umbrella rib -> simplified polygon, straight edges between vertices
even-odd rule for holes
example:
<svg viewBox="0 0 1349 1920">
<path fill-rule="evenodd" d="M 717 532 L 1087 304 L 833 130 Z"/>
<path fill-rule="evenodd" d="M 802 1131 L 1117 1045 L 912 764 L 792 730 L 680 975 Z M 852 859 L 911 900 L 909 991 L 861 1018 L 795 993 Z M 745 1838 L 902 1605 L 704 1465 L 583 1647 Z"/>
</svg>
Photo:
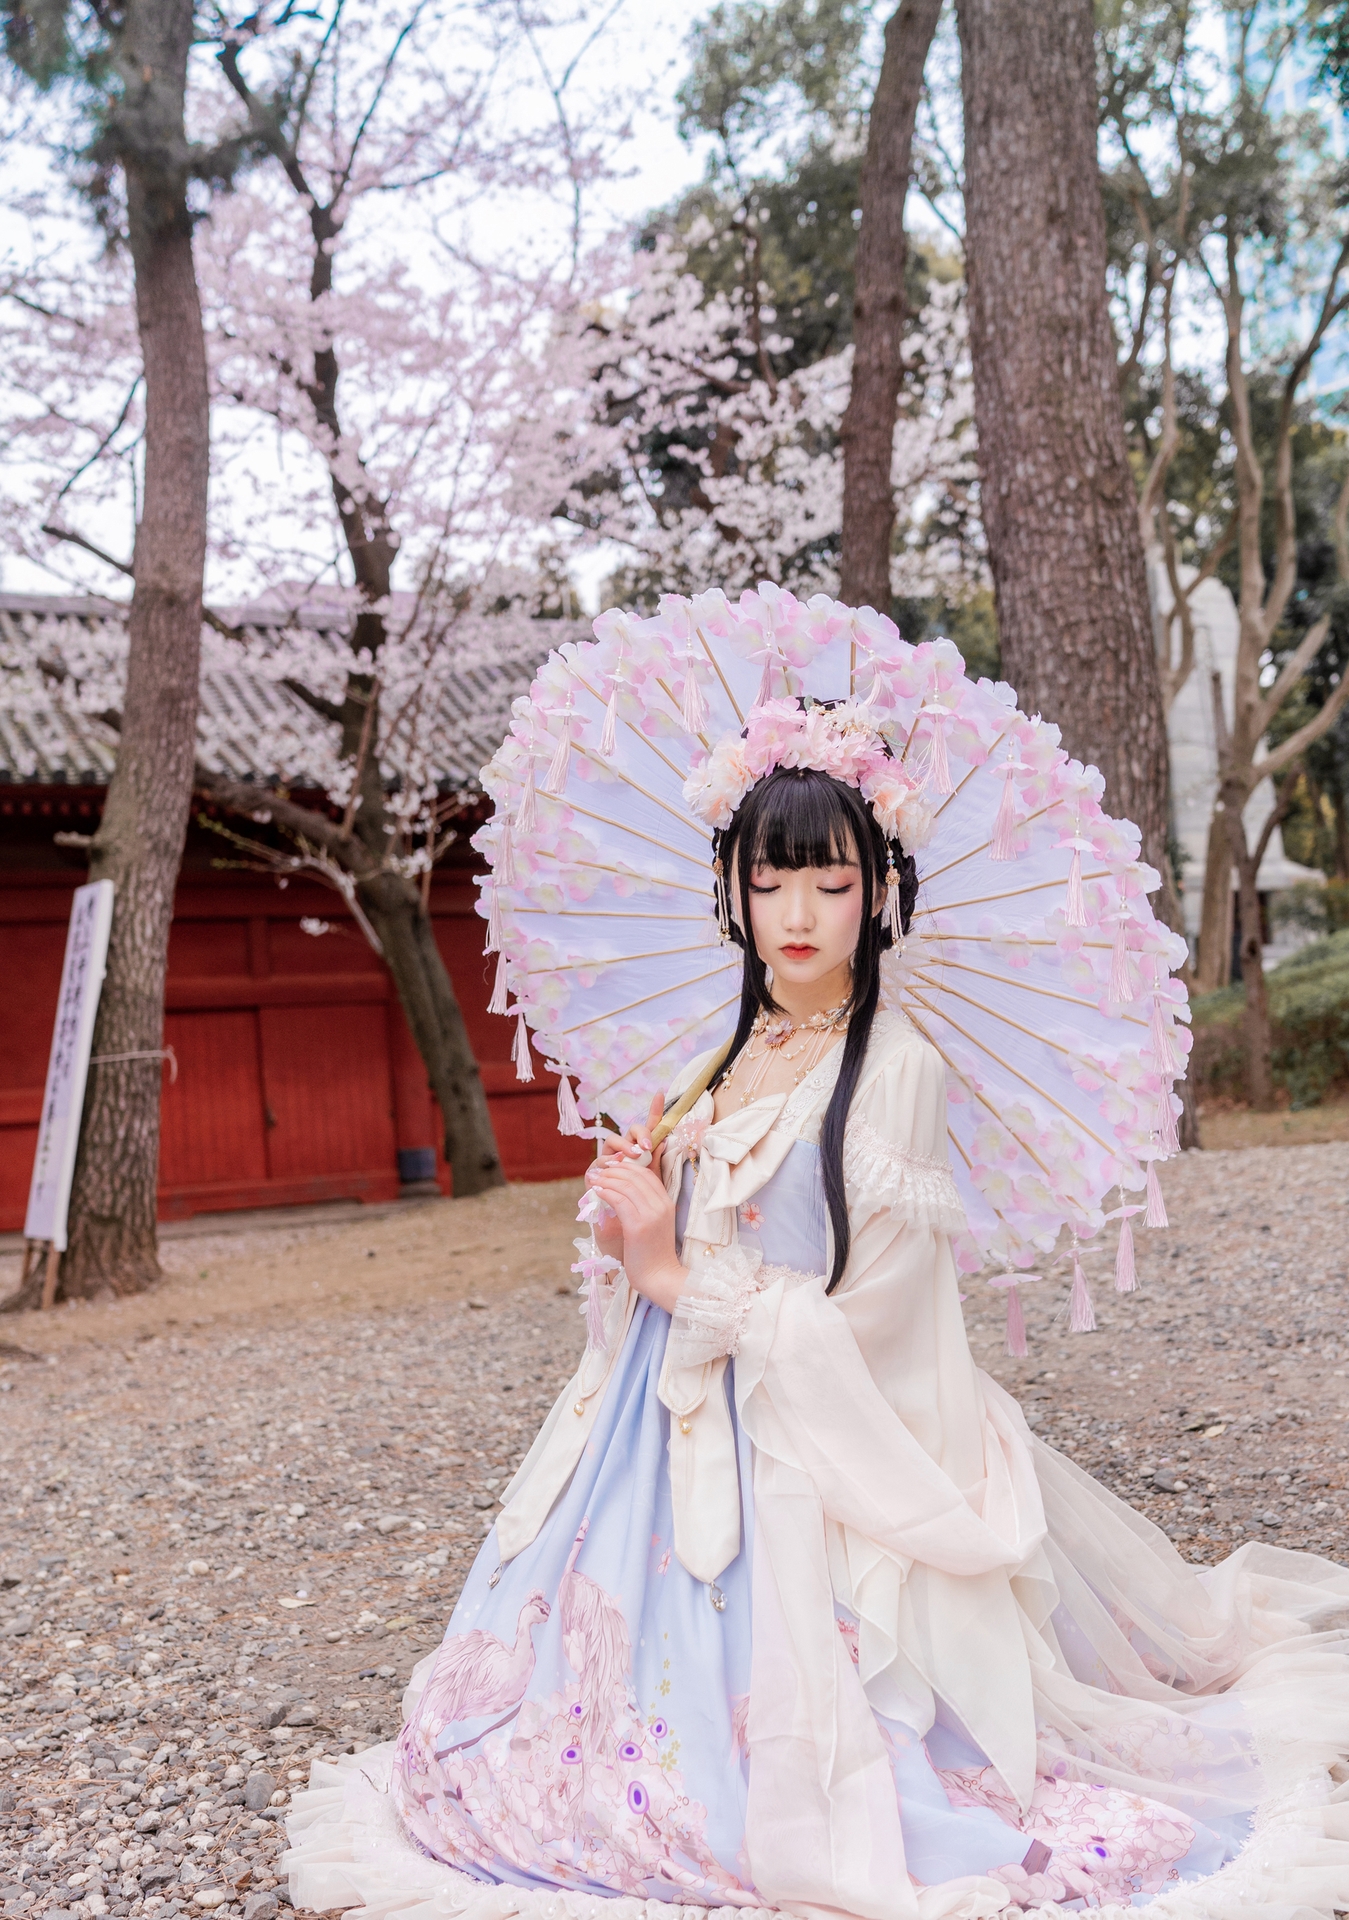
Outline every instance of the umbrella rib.
<svg viewBox="0 0 1349 1920">
<path fill-rule="evenodd" d="M 576 961 L 523 970 L 523 977 L 550 975 L 563 971 L 605 967 L 641 961 L 652 958 L 663 958 L 668 955 L 707 951 L 710 942 L 703 941 L 682 947 L 668 948 L 632 955 L 621 955 Z"/>
<path fill-rule="evenodd" d="M 541 848 L 532 850 L 532 858 L 549 858 L 559 865 L 572 866 L 612 874 L 619 877 L 628 877 L 621 868 L 601 862 L 582 860 L 564 861 L 562 857 L 551 849 Z M 699 887 L 666 879 L 652 879 L 651 884 L 691 893 L 698 897 L 707 898 L 710 890 L 705 886 Z M 1040 944 L 1055 944 L 1048 942 Z"/>
<path fill-rule="evenodd" d="M 689 826 L 711 841 L 711 832 L 687 810 L 682 810 L 661 799 L 624 770 L 619 770 L 619 777 L 622 783 L 641 794 L 681 823 Z M 613 763 L 583 746 L 579 746 L 576 750 L 586 759 L 599 767 L 613 770 Z"/>
<path fill-rule="evenodd" d="M 914 918 L 959 910 L 981 904 L 985 904 L 1020 897 L 1063 884 L 1063 880 L 1058 876 L 1028 886 L 966 900 L 941 902 L 931 906 L 915 908 Z M 1083 882 L 1111 877 L 1107 869 L 1082 875 Z"/>
<path fill-rule="evenodd" d="M 697 985 L 714 978 L 725 971 L 729 962 L 723 962 L 721 966 L 689 980 L 682 980 L 616 1008 L 593 1014 L 570 1028 L 558 1030 L 559 1037 L 565 1037 L 595 1023 L 611 1019 L 673 992 Z"/>
<path fill-rule="evenodd" d="M 939 1054 L 948 1067 L 969 1089 L 974 1096 L 1017 1142 L 1045 1175 L 1047 1179 L 1052 1180 L 1052 1176 L 1034 1148 L 1022 1138 L 1004 1117 L 997 1110 L 979 1088 L 973 1085 L 966 1074 L 958 1068 L 937 1040 L 925 1032 L 924 1036 Z M 937 1014 L 938 1010 L 913 989 L 909 988 L 914 998 L 931 1013 Z M 963 1034 L 964 1030 L 953 1020 L 949 1023 Z M 992 1209 L 1002 1217 L 1000 1210 L 996 1208 Z M 972 1037 L 965 1034 L 966 1039 Z M 998 1056 L 992 1055 L 995 1060 Z M 982 1049 L 987 1052 L 987 1048 Z"/>
<path fill-rule="evenodd" d="M 971 848 L 951 860 L 943 867 L 923 876 L 924 885 L 950 871 L 963 862 L 987 850 L 991 845 L 991 837 L 976 847 Z M 1050 807 L 1046 806 L 1026 816 L 1018 822 L 1018 826 L 1027 826 L 1050 811 Z M 955 793 L 948 797 L 955 798 Z"/>
<path fill-rule="evenodd" d="M 1027 991 L 1091 1010 L 1097 1010 L 1097 1003 L 1063 992 L 1039 986 L 1027 981 L 1016 981 L 1012 983 L 1017 991 Z M 938 965 L 969 972 L 997 983 L 1006 983 L 1007 976 L 960 961 L 943 958 L 921 963 L 926 966 Z M 1149 1024 L 1136 1015 L 1120 1014 L 1117 1018 L 1142 1027 Z"/>
<path fill-rule="evenodd" d="M 1072 1124 L 1079 1127 L 1105 1152 L 1114 1158 L 1119 1150 L 1110 1146 L 1084 1121 L 1060 1103 L 1054 1096 L 993 1050 L 984 1040 L 969 1032 L 948 1014 L 940 1011 L 940 1017 L 947 1019 L 953 1027 L 997 1064 L 1014 1075 L 1041 1097 L 1047 1100 Z M 989 1007 L 985 1006 L 954 988 L 930 981 L 923 976 L 924 982 L 931 990 L 961 999 L 978 1010 L 990 1013 L 1026 1037 L 1052 1047 L 1071 1060 L 1069 1050 Z"/>
<path fill-rule="evenodd" d="M 694 630 L 706 656 L 718 677 L 739 723 L 744 726 L 744 715 L 730 688 L 725 676 L 700 629 L 695 626 Z"/>
<path fill-rule="evenodd" d="M 625 910 L 553 909 L 538 907 L 517 907 L 512 910 L 517 915 L 535 915 L 544 917 L 619 918 L 654 920 L 664 922 L 679 920 L 706 922 L 710 927 L 713 923 L 711 916 L 681 913 L 657 913 Z"/>
<path fill-rule="evenodd" d="M 569 800 L 562 803 L 573 811 L 622 833 L 641 838 L 656 847 L 701 868 L 704 864 L 700 858 L 674 846 L 626 823 L 620 823 Z"/>
<path fill-rule="evenodd" d="M 672 1035 L 651 1053 L 632 1065 L 604 1086 L 586 1096 L 592 1104 L 661 1054 L 687 1035 L 688 1027 L 683 1033 Z M 694 1024 L 701 1025 L 734 1003 L 734 996 L 722 1002 Z"/>
<path fill-rule="evenodd" d="M 956 945 L 977 942 L 990 944 L 1009 937 L 1003 934 L 978 934 L 963 931 L 957 934 L 931 936 L 936 939 L 948 940 Z M 1028 936 L 1023 944 L 1035 947 L 1057 947 L 1059 942 L 1052 939 L 1033 939 Z M 1110 941 L 1095 941 L 1084 940 L 1081 946 L 1109 952 L 1114 944 Z"/>
</svg>

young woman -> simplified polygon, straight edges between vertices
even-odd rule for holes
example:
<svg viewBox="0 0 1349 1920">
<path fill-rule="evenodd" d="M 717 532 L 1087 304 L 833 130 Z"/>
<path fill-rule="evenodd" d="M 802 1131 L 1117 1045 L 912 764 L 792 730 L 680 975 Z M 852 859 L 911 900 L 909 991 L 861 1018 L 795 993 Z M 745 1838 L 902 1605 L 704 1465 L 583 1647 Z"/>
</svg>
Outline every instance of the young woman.
<svg viewBox="0 0 1349 1920">
<path fill-rule="evenodd" d="M 1213 1574 L 1187 1567 L 1159 1531 L 1030 1434 L 1018 1408 L 970 1359 L 947 1235 L 962 1219 L 946 1152 L 942 1061 L 902 1016 L 879 1009 L 880 956 L 912 909 L 915 869 L 856 788 L 821 771 L 779 768 L 750 789 L 717 846 L 745 966 L 739 1020 L 729 1053 L 661 1147 L 635 1128 L 591 1169 L 599 1245 L 612 1265 L 595 1339 L 522 1466 L 435 1656 L 415 1673 L 398 1745 L 320 1773 L 292 1823 L 296 1904 L 617 1920 L 643 1902 L 928 1920 L 1079 1902 L 1116 1913 L 1153 1900 L 1163 1916 L 1327 1914 L 1349 1900 L 1349 1829 L 1325 1772 L 1349 1746 L 1349 1674 L 1339 1622 L 1349 1579 L 1323 1561 L 1253 1549 Z M 708 1078 L 703 1058 L 669 1089 L 670 1104 Z"/>
</svg>

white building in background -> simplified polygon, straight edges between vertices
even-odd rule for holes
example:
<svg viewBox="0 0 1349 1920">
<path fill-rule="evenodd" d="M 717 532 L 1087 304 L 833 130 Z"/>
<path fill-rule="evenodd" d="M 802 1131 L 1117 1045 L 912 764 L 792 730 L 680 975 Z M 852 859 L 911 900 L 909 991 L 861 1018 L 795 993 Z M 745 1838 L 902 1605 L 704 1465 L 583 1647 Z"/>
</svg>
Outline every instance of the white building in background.
<svg viewBox="0 0 1349 1920">
<path fill-rule="evenodd" d="M 1236 605 L 1227 587 L 1211 577 L 1197 589 L 1191 601 L 1195 631 L 1195 667 L 1177 695 L 1168 717 L 1174 834 L 1186 857 L 1181 876 L 1185 925 L 1192 946 L 1200 929 L 1209 828 L 1218 784 L 1218 758 L 1212 690 L 1213 673 L 1221 677 L 1225 710 L 1230 724 L 1234 709 L 1234 685 L 1239 626 Z M 1324 874 L 1288 859 L 1279 827 L 1273 832 L 1257 876 L 1262 895 L 1277 893 L 1303 883 L 1324 885 Z M 1249 842 L 1253 844 L 1275 804 L 1273 783 L 1265 779 L 1254 790 L 1243 813 Z M 1150 556 L 1150 581 L 1155 617 L 1163 628 L 1173 603 L 1163 561 L 1157 553 Z M 1276 930 L 1271 957 L 1300 944 L 1300 936 Z M 1172 626 L 1172 658 L 1179 654 L 1179 627 Z M 1194 578 L 1195 569 L 1181 568 L 1182 585 Z"/>
</svg>

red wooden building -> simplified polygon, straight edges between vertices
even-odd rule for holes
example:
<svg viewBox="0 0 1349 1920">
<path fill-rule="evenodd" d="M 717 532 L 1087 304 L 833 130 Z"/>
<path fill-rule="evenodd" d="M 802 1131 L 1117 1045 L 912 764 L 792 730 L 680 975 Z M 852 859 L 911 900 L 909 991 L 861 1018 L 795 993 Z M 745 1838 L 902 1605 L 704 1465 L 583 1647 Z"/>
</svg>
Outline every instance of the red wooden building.
<svg viewBox="0 0 1349 1920">
<path fill-rule="evenodd" d="M 179 1063 L 176 1083 L 164 1074 L 160 1183 L 161 1217 L 340 1198 L 385 1200 L 430 1176 L 448 1191 L 436 1113 L 425 1074 L 385 968 L 330 890 L 298 876 L 283 887 L 267 875 L 220 869 L 221 840 L 194 823 L 180 876 L 169 950 L 165 1038 Z M 0 1231 L 22 1228 L 72 891 L 85 878 L 83 854 L 54 842 L 59 831 L 93 831 L 116 742 L 95 722 L 18 723 L 0 704 L 0 1157 Z M 464 837 L 437 874 L 430 894 L 436 933 L 480 1063 L 506 1173 L 513 1179 L 549 1179 L 581 1171 L 590 1148 L 556 1131 L 556 1082 L 538 1062 L 533 1085 L 517 1083 L 509 1058 L 512 1024 L 486 1012 L 492 964 L 483 957 L 467 819 Z M 509 699 L 528 678 L 528 666 L 465 690 L 473 724 L 461 747 L 475 770 L 505 728 Z M 25 626 L 121 617 L 108 603 L 0 595 L 0 622 Z M 217 708 L 239 695 L 238 687 L 210 687 Z"/>
</svg>

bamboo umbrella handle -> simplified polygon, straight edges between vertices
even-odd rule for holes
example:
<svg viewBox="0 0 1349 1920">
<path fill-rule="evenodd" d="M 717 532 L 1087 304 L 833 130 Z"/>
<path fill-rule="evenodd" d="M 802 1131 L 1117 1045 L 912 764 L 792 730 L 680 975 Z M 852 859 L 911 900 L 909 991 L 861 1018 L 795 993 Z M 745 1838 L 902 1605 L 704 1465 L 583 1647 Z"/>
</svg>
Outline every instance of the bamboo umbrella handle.
<svg viewBox="0 0 1349 1920">
<path fill-rule="evenodd" d="M 663 1115 L 652 1131 L 653 1151 L 660 1146 L 671 1131 L 693 1107 L 707 1089 L 729 1056 L 731 1045 L 729 1039 L 691 1085 Z"/>
</svg>

